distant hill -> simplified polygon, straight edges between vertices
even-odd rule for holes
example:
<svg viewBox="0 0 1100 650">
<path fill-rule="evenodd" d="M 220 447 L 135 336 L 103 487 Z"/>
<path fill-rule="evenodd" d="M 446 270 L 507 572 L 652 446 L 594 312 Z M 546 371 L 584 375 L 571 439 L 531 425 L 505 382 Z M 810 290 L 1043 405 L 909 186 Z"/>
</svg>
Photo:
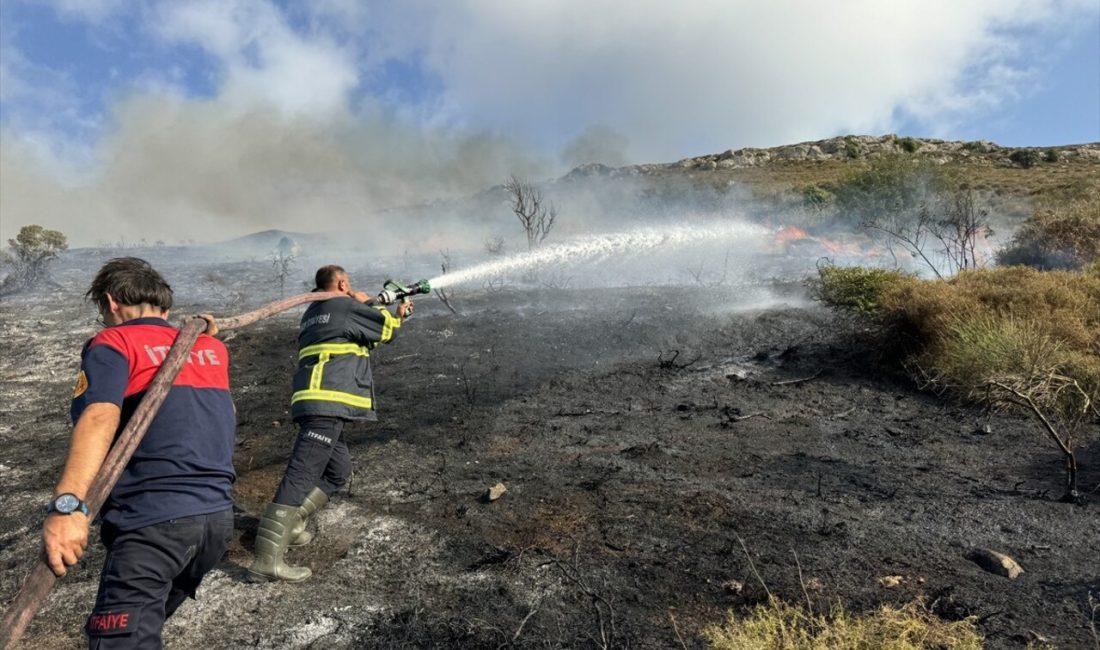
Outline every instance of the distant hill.
<svg viewBox="0 0 1100 650">
<path fill-rule="evenodd" d="M 733 181 L 767 194 L 812 184 L 827 184 L 835 181 L 854 164 L 887 154 L 904 154 L 930 159 L 938 163 L 955 165 L 963 170 L 975 188 L 1024 195 L 1033 195 L 1077 181 L 1094 182 L 1100 170 L 1100 142 L 1044 147 L 1005 147 L 989 141 L 948 141 L 936 139 L 903 137 L 890 134 L 880 136 L 852 135 L 769 148 L 742 148 L 688 158 L 673 162 L 610 167 L 599 164 L 583 165 L 572 170 L 559 180 L 566 182 L 598 178 L 644 178 L 660 182 L 691 178 L 695 183 L 723 187 Z"/>
<path fill-rule="evenodd" d="M 535 183 L 561 208 L 557 238 L 592 229 L 617 229 L 657 211 L 675 218 L 686 210 L 735 205 L 759 216 L 783 215 L 801 208 L 805 189 L 812 185 L 831 190 L 852 170 L 882 155 L 906 155 L 956 167 L 986 206 L 1013 224 L 1031 215 L 1035 199 L 1100 181 L 1100 143 L 1039 147 L 1005 147 L 989 141 L 952 141 L 891 135 L 853 135 L 768 148 L 741 148 L 669 162 L 612 167 L 596 163 L 579 166 L 558 178 Z M 485 239 L 495 236 L 517 237 L 508 250 L 522 250 L 519 226 L 509 209 L 509 196 L 501 184 L 464 198 L 388 209 L 377 213 L 385 221 L 413 231 L 416 237 L 402 240 L 401 247 L 449 248 L 478 248 Z M 213 250 L 247 251 L 251 255 L 268 255 L 284 236 L 293 240 L 306 250 L 331 249 L 359 239 L 368 242 L 402 232 L 365 235 L 308 233 L 268 230 L 209 246 Z"/>
</svg>

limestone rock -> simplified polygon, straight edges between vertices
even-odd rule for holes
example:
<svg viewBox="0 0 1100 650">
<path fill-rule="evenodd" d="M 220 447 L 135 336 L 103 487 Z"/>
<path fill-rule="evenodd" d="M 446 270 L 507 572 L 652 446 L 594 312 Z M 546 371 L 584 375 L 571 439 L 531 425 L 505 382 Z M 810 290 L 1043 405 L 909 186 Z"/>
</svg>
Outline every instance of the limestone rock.
<svg viewBox="0 0 1100 650">
<path fill-rule="evenodd" d="M 507 487 L 502 483 L 499 482 L 488 489 L 483 497 L 486 502 L 492 502 L 497 500 L 507 492 Z"/>
<path fill-rule="evenodd" d="M 987 549 L 976 548 L 967 553 L 967 558 L 980 566 L 983 570 L 1012 579 L 1015 579 L 1024 572 L 1021 566 L 1012 558 L 1004 554 Z"/>
</svg>

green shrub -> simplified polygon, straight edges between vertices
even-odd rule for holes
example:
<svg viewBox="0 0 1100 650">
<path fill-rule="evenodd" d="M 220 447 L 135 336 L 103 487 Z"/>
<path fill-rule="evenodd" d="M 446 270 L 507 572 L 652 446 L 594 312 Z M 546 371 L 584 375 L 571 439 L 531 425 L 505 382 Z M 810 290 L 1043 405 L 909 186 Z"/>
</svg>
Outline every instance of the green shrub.
<svg viewBox="0 0 1100 650">
<path fill-rule="evenodd" d="M 1047 149 L 1043 155 L 1043 160 L 1048 163 L 1055 163 L 1059 162 L 1060 158 L 1059 152 L 1055 149 Z"/>
<path fill-rule="evenodd" d="M 865 165 L 857 167 L 841 178 L 836 187 L 837 207 L 853 221 L 860 222 L 884 216 L 915 212 L 929 198 L 947 194 L 958 185 L 958 179 L 952 170 L 921 157 L 912 157 L 899 154 L 889 154 L 872 159 Z"/>
<path fill-rule="evenodd" d="M 729 613 L 724 624 L 707 627 L 702 633 L 712 650 L 865 650 L 878 649 L 901 650 L 981 650 L 982 640 L 972 619 L 952 622 L 941 620 L 919 602 L 897 607 L 885 605 L 878 610 L 863 614 L 851 614 L 838 606 L 828 613 L 815 613 L 800 605 L 792 605 L 771 597 L 767 604 L 755 606 L 747 616 L 741 617 Z"/>
<path fill-rule="evenodd" d="M 804 207 L 817 210 L 825 209 L 835 198 L 831 193 L 815 184 L 806 185 L 802 190 L 802 202 Z"/>
<path fill-rule="evenodd" d="M 1009 155 L 1009 159 L 1015 164 L 1025 169 L 1033 167 L 1040 162 L 1040 155 L 1038 151 L 1031 149 L 1016 149 Z"/>
<path fill-rule="evenodd" d="M 863 156 L 863 149 L 859 142 L 849 137 L 845 139 L 844 151 L 848 159 L 857 159 Z"/>
<path fill-rule="evenodd" d="M 903 151 L 911 154 L 916 152 L 921 148 L 922 144 L 921 142 L 911 137 L 905 137 L 898 140 L 898 144 Z"/>
<path fill-rule="evenodd" d="M 876 315 L 881 313 L 881 301 L 888 288 L 911 280 L 911 276 L 895 270 L 876 268 L 854 267 L 823 266 L 818 269 L 819 278 L 811 284 L 811 293 L 817 299 L 831 306 L 848 310 L 861 315 Z"/>
</svg>

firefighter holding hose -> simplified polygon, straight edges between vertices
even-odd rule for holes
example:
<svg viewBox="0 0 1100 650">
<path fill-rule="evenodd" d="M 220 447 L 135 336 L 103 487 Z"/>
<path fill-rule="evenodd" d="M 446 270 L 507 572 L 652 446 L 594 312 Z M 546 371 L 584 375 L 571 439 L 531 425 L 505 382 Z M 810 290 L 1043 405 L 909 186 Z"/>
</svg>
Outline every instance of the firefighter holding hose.
<svg viewBox="0 0 1100 650">
<path fill-rule="evenodd" d="M 340 292 L 343 296 L 313 303 L 304 313 L 299 326 L 298 348 L 298 368 L 293 378 L 292 415 L 299 429 L 286 471 L 273 499 L 262 515 L 255 541 L 255 558 L 248 571 L 255 579 L 299 582 L 312 576 L 309 568 L 289 565 L 283 560 L 288 547 L 304 545 L 313 539 L 305 525 L 308 518 L 325 505 L 332 494 L 346 484 L 352 468 L 344 431 L 348 421 L 376 420 L 370 353 L 377 345 L 390 342 L 406 317 L 412 313 L 412 302 L 402 301 L 393 315 L 384 305 L 393 299 L 387 291 L 376 300 L 365 293 L 354 290 L 347 272 L 339 266 L 329 265 L 319 268 L 315 277 L 316 291 Z"/>
<path fill-rule="evenodd" d="M 107 549 L 94 608 L 85 625 L 90 649 L 161 648 L 163 624 L 188 597 L 193 597 L 204 575 L 222 558 L 232 532 L 232 496 L 235 413 L 229 390 L 228 358 L 225 346 L 210 335 L 217 331 L 211 316 L 206 334 L 199 336 L 184 367 L 100 511 L 102 540 Z M 74 428 L 67 460 L 47 510 L 43 530 L 45 560 L 56 575 L 61 576 L 84 555 L 89 533 L 89 510 L 84 501 L 118 433 L 126 426 L 179 332 L 166 321 L 173 299 L 171 287 L 145 260 L 130 257 L 111 259 L 97 273 L 86 295 L 97 306 L 104 329 L 85 345 L 71 406 Z"/>
</svg>

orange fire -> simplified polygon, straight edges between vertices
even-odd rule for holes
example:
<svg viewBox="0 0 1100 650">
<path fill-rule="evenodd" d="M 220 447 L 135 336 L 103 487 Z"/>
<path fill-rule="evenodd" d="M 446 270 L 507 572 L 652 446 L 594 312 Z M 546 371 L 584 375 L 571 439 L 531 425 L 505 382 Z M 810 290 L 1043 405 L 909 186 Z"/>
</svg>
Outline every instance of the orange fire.
<svg viewBox="0 0 1100 650">
<path fill-rule="evenodd" d="M 795 226 L 784 226 L 774 235 L 774 240 L 776 244 L 784 245 L 792 241 L 808 238 L 809 234 L 804 230 Z"/>
</svg>

